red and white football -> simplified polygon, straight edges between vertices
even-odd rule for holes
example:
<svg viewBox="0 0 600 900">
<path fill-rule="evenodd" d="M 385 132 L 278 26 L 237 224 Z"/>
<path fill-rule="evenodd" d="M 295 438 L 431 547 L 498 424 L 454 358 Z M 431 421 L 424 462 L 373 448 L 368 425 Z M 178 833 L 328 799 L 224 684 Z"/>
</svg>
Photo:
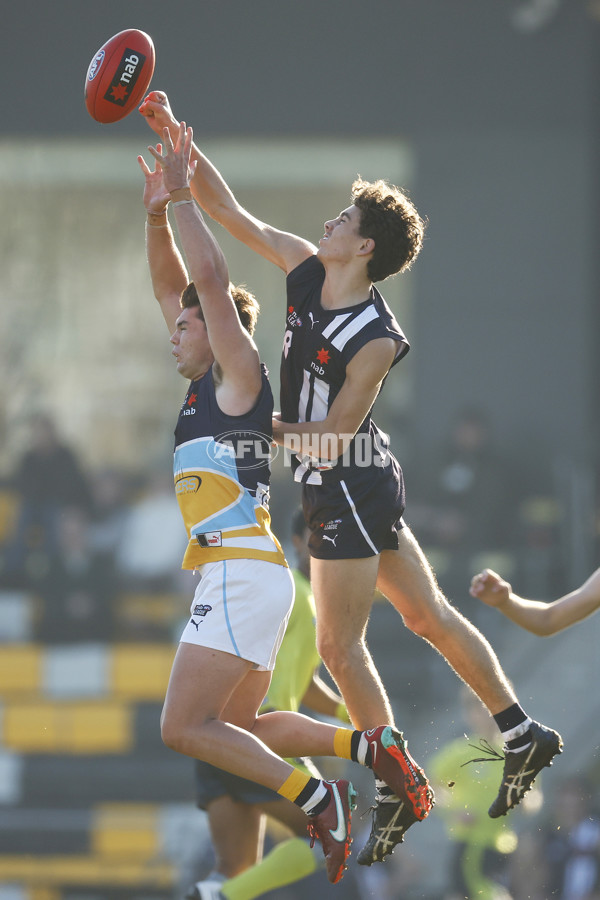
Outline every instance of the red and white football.
<svg viewBox="0 0 600 900">
<path fill-rule="evenodd" d="M 140 103 L 146 93 L 154 71 L 155 53 L 153 42 L 149 35 L 137 29 L 127 29 L 115 35 L 102 45 L 91 61 L 86 75 L 84 96 L 86 107 L 92 118 L 101 123 L 112 123 L 124 118 Z"/>
</svg>

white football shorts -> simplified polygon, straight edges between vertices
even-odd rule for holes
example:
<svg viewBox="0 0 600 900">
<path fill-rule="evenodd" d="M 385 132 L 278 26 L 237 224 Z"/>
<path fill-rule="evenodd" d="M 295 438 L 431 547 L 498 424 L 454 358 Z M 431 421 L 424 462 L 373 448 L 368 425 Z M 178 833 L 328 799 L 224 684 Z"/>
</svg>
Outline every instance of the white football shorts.
<svg viewBox="0 0 600 900">
<path fill-rule="evenodd" d="M 190 609 L 191 617 L 183 631 L 180 641 L 227 652 L 254 663 L 256 669 L 272 671 L 294 602 L 294 583 L 289 568 L 258 559 L 229 559 L 207 563 L 198 569 L 200 577 Z"/>
</svg>

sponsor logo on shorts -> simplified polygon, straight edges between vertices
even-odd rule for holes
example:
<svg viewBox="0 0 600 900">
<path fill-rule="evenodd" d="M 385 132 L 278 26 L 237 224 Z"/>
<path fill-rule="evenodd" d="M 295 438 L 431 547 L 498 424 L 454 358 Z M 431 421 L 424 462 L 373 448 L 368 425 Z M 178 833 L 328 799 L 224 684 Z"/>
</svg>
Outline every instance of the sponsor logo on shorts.
<svg viewBox="0 0 600 900">
<path fill-rule="evenodd" d="M 321 523 L 321 527 L 324 531 L 333 530 L 337 530 L 340 523 L 342 523 L 342 519 L 334 519 L 336 520 L 331 520 L 325 523 Z"/>
<path fill-rule="evenodd" d="M 199 630 L 199 626 L 208 613 L 213 610 L 211 605 L 205 604 L 196 604 L 193 609 L 191 618 L 189 623 L 194 625 L 197 631 Z M 194 621 L 196 620 L 192 617 L 195 616 L 200 617 L 200 621 Z"/>
<path fill-rule="evenodd" d="M 204 617 L 212 610 L 211 606 L 207 604 L 203 604 L 201 605 L 199 604 L 194 606 L 193 615 Z"/>
</svg>

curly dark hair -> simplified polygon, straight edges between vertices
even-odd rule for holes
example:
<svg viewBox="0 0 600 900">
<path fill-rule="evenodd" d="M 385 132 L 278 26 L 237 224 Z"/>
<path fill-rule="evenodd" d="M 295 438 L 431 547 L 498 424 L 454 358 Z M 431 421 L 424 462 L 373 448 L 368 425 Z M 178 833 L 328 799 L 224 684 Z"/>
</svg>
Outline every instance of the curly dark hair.
<svg viewBox="0 0 600 900">
<path fill-rule="evenodd" d="M 352 184 L 352 202 L 360 211 L 359 236 L 373 239 L 375 248 L 367 268 L 367 275 L 372 282 L 382 281 L 391 275 L 408 270 L 421 250 L 426 224 L 405 192 L 383 180 L 368 182 L 359 177 Z"/>
<path fill-rule="evenodd" d="M 260 308 L 259 304 L 254 295 L 247 290 L 244 285 L 234 285 L 230 283 L 229 289 L 235 304 L 241 324 L 249 334 L 253 336 Z M 181 307 L 187 309 L 198 307 L 197 316 L 204 321 L 202 310 L 195 285 L 192 281 L 183 291 L 180 300 Z"/>
</svg>

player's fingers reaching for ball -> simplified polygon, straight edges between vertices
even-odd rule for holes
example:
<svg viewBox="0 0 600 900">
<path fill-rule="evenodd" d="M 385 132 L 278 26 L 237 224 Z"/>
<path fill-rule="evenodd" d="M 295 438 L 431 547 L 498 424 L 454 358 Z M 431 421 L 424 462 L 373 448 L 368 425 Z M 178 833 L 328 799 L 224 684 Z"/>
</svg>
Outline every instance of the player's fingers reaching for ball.
<svg viewBox="0 0 600 900">
<path fill-rule="evenodd" d="M 165 161 L 166 157 L 163 157 L 162 152 L 162 147 L 159 143 L 156 148 L 151 145 L 148 146 L 148 150 L 155 159 L 158 165 L 162 168 L 164 168 Z"/>
<path fill-rule="evenodd" d="M 184 122 L 182 124 L 184 130 L 180 129 L 178 145 L 178 151 L 181 147 L 182 138 L 184 138 L 183 143 L 183 156 L 189 168 L 193 141 L 193 131 L 192 127 L 186 127 Z"/>
<path fill-rule="evenodd" d="M 163 133 L 165 145 L 165 156 L 169 155 L 173 151 L 174 147 L 172 139 L 170 133 L 169 128 L 165 126 L 163 129 Z"/>
<path fill-rule="evenodd" d="M 140 155 L 138 155 L 137 160 L 143 173 L 146 177 L 152 174 L 152 173 L 147 164 L 144 158 Z"/>
<path fill-rule="evenodd" d="M 184 141 L 184 137 L 186 132 L 186 124 L 183 120 L 180 124 L 175 145 L 175 151 L 179 152 Z"/>
<path fill-rule="evenodd" d="M 145 177 L 149 177 L 153 175 L 158 175 L 161 171 L 161 166 L 157 160 L 153 171 L 148 166 L 144 158 L 140 154 L 137 159 L 141 169 Z M 159 142 L 156 146 L 156 150 L 157 150 L 159 154 L 162 154 L 162 146 Z M 152 150 L 150 147 L 147 149 Z"/>
<path fill-rule="evenodd" d="M 154 171 L 156 175 L 157 174 L 161 171 L 161 167 L 157 160 L 157 162 L 155 163 L 155 167 Z M 157 151 L 161 154 L 163 149 L 162 144 L 158 143 L 156 146 Z"/>
</svg>

